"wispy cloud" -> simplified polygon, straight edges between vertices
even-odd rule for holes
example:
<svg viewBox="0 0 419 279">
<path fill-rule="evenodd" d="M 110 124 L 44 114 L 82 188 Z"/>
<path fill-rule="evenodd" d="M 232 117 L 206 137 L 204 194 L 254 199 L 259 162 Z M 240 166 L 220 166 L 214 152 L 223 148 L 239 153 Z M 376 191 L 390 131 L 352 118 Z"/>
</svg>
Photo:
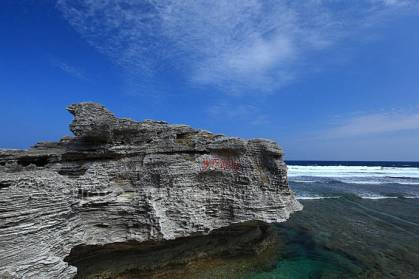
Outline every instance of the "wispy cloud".
<svg viewBox="0 0 419 279">
<path fill-rule="evenodd" d="M 83 71 L 80 69 L 76 67 L 62 61 L 60 61 L 56 59 L 51 59 L 51 65 L 56 68 L 73 77 L 82 80 L 87 80 L 87 79 Z"/>
<path fill-rule="evenodd" d="M 353 117 L 341 123 L 332 129 L 323 132 L 317 137 L 320 139 L 331 139 L 350 138 L 368 136 L 373 135 L 393 133 L 397 132 L 415 130 L 419 131 L 419 113 L 415 112 L 406 113 L 394 112 L 390 112 L 388 113 L 377 113 L 369 114 Z"/>
<path fill-rule="evenodd" d="M 381 3 L 388 6 L 402 6 L 411 5 L 412 3 L 412 1 L 410 0 L 373 0 L 373 2 L 377 3 Z"/>
<path fill-rule="evenodd" d="M 225 102 L 223 103 L 214 105 L 209 108 L 208 111 L 209 116 L 215 119 L 222 119 L 230 121 L 243 121 L 255 126 L 268 125 L 271 123 L 267 115 L 261 112 L 259 108 L 253 105 L 243 104 L 230 104 Z"/>
<path fill-rule="evenodd" d="M 233 94 L 240 92 L 269 92 L 277 89 L 295 78 L 301 71 L 299 64 L 310 52 L 326 49 L 331 47 L 354 32 L 378 22 L 382 19 L 401 10 L 412 10 L 417 8 L 415 1 L 405 0 L 373 0 L 355 1 L 348 5 L 346 1 L 318 0 L 298 1 L 242 0 L 197 1 L 179 0 L 145 0 L 141 1 L 119 0 L 59 0 L 57 6 L 71 25 L 92 45 L 107 55 L 131 77 L 146 81 L 165 71 L 176 71 L 182 80 L 198 85 L 211 85 Z"/>
</svg>

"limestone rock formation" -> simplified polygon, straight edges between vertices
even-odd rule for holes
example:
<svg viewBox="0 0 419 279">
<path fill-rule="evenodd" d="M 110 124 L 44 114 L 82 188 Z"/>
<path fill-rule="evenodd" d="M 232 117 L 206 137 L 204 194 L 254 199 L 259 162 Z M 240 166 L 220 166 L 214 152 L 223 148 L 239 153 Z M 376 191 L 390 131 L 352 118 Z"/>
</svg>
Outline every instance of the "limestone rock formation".
<svg viewBox="0 0 419 279">
<path fill-rule="evenodd" d="M 247 221 L 280 222 L 287 220 L 292 212 L 302 209 L 288 186 L 286 166 L 282 160 L 283 152 L 275 142 L 259 139 L 245 140 L 217 135 L 183 125 L 170 125 L 166 122 L 148 120 L 140 122 L 116 117 L 104 107 L 95 103 L 82 103 L 69 106 L 68 110 L 75 116 L 70 128 L 76 137 L 66 137 L 57 142 L 42 142 L 27 150 L 0 150 L 0 278 L 74 278 L 78 269 L 64 261 L 74 247 L 130 242 L 162 241 L 197 235 L 205 235 L 216 229 Z"/>
</svg>

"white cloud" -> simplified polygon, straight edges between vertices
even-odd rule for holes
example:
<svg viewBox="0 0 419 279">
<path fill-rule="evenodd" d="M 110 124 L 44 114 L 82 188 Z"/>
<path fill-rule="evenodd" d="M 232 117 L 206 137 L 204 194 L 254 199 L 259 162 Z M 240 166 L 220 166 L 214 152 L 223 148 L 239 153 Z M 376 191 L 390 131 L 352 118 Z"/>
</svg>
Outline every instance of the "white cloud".
<svg viewBox="0 0 419 279">
<path fill-rule="evenodd" d="M 62 61 L 54 57 L 51 57 L 50 59 L 50 63 L 53 67 L 58 69 L 63 72 L 75 78 L 82 80 L 87 80 L 85 73 L 79 68 Z"/>
<path fill-rule="evenodd" d="M 373 1 L 377 3 L 380 2 L 384 4 L 384 5 L 391 6 L 400 6 L 413 4 L 411 3 L 414 1 L 410 0 L 375 0 Z"/>
<path fill-rule="evenodd" d="M 235 122 L 237 121 L 246 122 L 254 126 L 269 125 L 270 121 L 267 115 L 261 112 L 259 108 L 253 105 L 243 104 L 231 104 L 226 102 L 214 105 L 209 108 L 208 111 L 209 116 L 215 119 L 221 120 L 225 120 Z"/>
<path fill-rule="evenodd" d="M 92 45 L 107 55 L 132 78 L 144 82 L 165 71 L 177 71 L 179 79 L 199 85 L 209 85 L 221 88 L 225 92 L 235 93 L 245 91 L 268 92 L 279 88 L 296 77 L 299 71 L 299 63 L 308 53 L 330 47 L 355 31 L 376 22 L 384 15 L 388 16 L 390 11 L 413 5 L 411 0 L 376 0 L 354 1 L 352 5 L 341 4 L 345 1 L 318 0 L 296 1 L 264 0 L 221 0 L 215 1 L 193 0 L 144 0 L 140 1 L 128 0 L 58 0 L 57 6 L 71 25 Z"/>
<path fill-rule="evenodd" d="M 75 67 L 63 62 L 59 62 L 61 63 L 56 64 L 57 69 L 58 68 L 69 75 L 82 80 L 86 80 L 86 78 L 84 74 L 81 70 Z"/>
<path fill-rule="evenodd" d="M 419 130 L 419 113 L 410 112 L 410 113 L 391 112 L 389 113 L 377 113 L 357 116 L 345 121 L 339 125 L 321 134 L 318 138 L 325 139 L 333 139 L 357 137 L 381 134 L 400 132 L 402 131 Z"/>
</svg>

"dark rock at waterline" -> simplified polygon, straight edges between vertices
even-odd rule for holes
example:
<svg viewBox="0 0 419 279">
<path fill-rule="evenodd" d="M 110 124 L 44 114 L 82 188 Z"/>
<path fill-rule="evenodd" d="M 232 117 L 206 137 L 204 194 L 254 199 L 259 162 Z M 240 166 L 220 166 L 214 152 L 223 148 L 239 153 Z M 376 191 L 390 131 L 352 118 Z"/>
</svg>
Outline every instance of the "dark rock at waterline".
<svg viewBox="0 0 419 279">
<path fill-rule="evenodd" d="M 275 265 L 280 245 L 277 232 L 271 225 L 261 222 L 245 222 L 214 230 L 208 235 L 199 235 L 165 241 L 147 241 L 141 243 L 134 241 L 101 245 L 80 245 L 73 248 L 70 254 L 65 260 L 79 269 L 75 278 L 82 279 L 98 278 L 103 279 L 128 278 L 168 278 L 172 279 L 199 278 L 239 278 L 253 270 L 268 269 Z"/>
<path fill-rule="evenodd" d="M 116 243 L 138 243 L 158 242 L 199 235 L 205 235 L 216 229 L 226 227 L 232 224 L 256 220 L 269 223 L 286 221 L 292 212 L 302 209 L 287 184 L 286 166 L 282 160 L 282 151 L 274 142 L 260 139 L 245 140 L 217 135 L 183 125 L 170 125 L 165 122 L 148 120 L 141 122 L 116 117 L 104 107 L 95 103 L 73 104 L 67 109 L 75 116 L 70 128 L 76 137 L 66 137 L 57 142 L 40 143 L 28 150 L 0 150 L 0 277 L 21 278 L 73 278 L 77 272 L 77 268 L 63 260 L 76 251 L 77 247 L 88 247 L 112 245 Z"/>
</svg>

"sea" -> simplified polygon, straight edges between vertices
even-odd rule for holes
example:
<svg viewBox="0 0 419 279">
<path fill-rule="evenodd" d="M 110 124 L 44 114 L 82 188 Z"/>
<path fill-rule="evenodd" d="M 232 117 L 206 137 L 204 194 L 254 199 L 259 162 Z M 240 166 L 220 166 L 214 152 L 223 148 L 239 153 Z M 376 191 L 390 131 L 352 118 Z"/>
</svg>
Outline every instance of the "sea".
<svg viewBox="0 0 419 279">
<path fill-rule="evenodd" d="M 279 257 L 271 267 L 263 270 L 256 270 L 242 278 L 255 279 L 273 278 L 288 279 L 360 278 L 374 278 L 415 279 L 419 278 L 419 162 L 307 161 L 287 161 L 289 184 L 298 199 L 304 206 L 303 210 L 293 214 L 288 221 L 274 225 L 281 240 L 281 245 L 278 249 Z"/>
<path fill-rule="evenodd" d="M 337 198 L 344 194 L 352 194 L 365 199 L 408 198 L 419 198 L 419 162 L 376 162 L 354 161 L 287 161 L 288 169 L 288 177 L 290 186 L 295 192 L 297 199 L 314 199 Z"/>
</svg>

